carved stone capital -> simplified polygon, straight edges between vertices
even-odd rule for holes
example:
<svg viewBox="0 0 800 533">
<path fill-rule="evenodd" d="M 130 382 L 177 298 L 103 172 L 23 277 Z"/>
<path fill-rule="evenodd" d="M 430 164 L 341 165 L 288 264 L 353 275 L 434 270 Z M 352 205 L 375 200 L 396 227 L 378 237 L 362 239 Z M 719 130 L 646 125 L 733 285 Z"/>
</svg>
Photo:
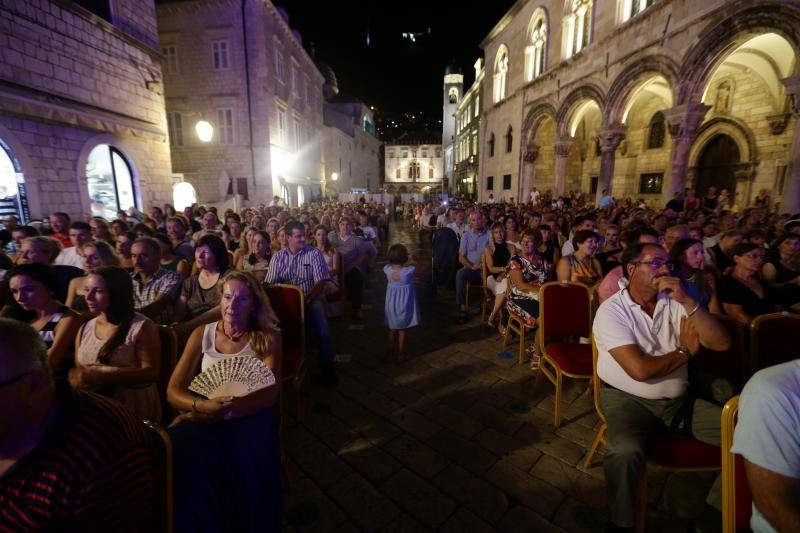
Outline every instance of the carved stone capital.
<svg viewBox="0 0 800 533">
<path fill-rule="evenodd" d="M 572 137 L 568 138 L 563 138 L 558 140 L 554 145 L 556 156 L 563 157 L 567 157 L 567 156 L 574 141 Z"/>
<path fill-rule="evenodd" d="M 787 126 L 791 113 L 781 113 L 770 115 L 766 117 L 771 129 L 772 135 L 778 135 L 782 134 L 785 130 Z"/>
<path fill-rule="evenodd" d="M 525 163 L 534 163 L 538 157 L 540 148 L 537 144 L 530 144 L 525 152 L 523 157 Z"/>
<path fill-rule="evenodd" d="M 694 103 L 674 107 L 663 112 L 668 126 L 669 132 L 673 139 L 692 139 L 705 118 L 710 106 L 700 103 Z"/>
<path fill-rule="evenodd" d="M 781 82 L 786 88 L 787 95 L 789 96 L 792 108 L 790 111 L 797 116 L 800 116 L 800 77 L 783 78 Z"/>
<path fill-rule="evenodd" d="M 614 152 L 618 147 L 626 135 L 627 127 L 621 124 L 615 124 L 607 128 L 599 128 L 596 130 L 602 152 Z"/>
</svg>

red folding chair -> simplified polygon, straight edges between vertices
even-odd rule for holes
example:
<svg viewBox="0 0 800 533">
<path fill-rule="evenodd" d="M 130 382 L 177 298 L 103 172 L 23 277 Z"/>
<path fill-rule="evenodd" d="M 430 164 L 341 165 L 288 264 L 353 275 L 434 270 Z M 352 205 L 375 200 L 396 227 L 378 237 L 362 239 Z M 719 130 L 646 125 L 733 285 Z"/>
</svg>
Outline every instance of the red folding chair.
<svg viewBox="0 0 800 533">
<path fill-rule="evenodd" d="M 800 345 L 795 336 L 800 330 L 800 316 L 783 312 L 758 316 L 750 323 L 750 340 L 751 372 L 754 373 L 764 368 L 789 361 L 800 357 Z"/>
<path fill-rule="evenodd" d="M 747 480 L 742 456 L 731 451 L 735 429 L 738 419 L 739 396 L 735 396 L 727 402 L 723 409 L 721 417 L 722 480 L 722 503 L 723 533 L 731 533 L 748 530 L 752 511 L 752 497 Z"/>
<path fill-rule="evenodd" d="M 592 376 L 592 345 L 571 340 L 577 337 L 587 338 L 591 337 L 591 300 L 589 288 L 581 283 L 563 282 L 547 282 L 539 290 L 539 339 L 542 358 L 540 370 L 555 386 L 554 426 L 560 427 L 560 408 L 564 376 L 575 379 L 591 380 Z"/>
<path fill-rule="evenodd" d="M 269 285 L 264 284 L 264 288 L 279 322 L 282 339 L 282 363 L 281 372 L 283 381 L 292 380 L 296 391 L 298 392 L 307 371 L 307 366 L 305 362 L 305 317 L 304 296 L 302 290 L 298 286 L 285 284 Z"/>
<path fill-rule="evenodd" d="M 153 440 L 159 444 L 159 457 L 160 467 L 158 484 L 153 505 L 153 520 L 149 530 L 164 533 L 173 533 L 173 451 L 171 439 L 163 427 L 156 423 L 147 420 L 144 423 Z"/>
</svg>

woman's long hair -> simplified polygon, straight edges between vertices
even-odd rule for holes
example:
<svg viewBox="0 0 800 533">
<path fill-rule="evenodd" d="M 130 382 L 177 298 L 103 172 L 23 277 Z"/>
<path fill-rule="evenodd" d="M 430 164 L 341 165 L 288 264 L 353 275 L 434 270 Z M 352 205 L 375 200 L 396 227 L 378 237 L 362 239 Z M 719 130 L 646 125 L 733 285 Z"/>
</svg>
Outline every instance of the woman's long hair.
<svg viewBox="0 0 800 533">
<path fill-rule="evenodd" d="M 118 327 L 115 333 L 107 340 L 98 353 L 98 361 L 103 362 L 120 346 L 124 343 L 131 326 L 132 321 L 135 315 L 133 285 L 131 277 L 125 269 L 114 266 L 104 266 L 93 270 L 89 273 L 101 277 L 105 282 L 109 297 L 110 304 L 105 313 L 108 321 Z"/>
<path fill-rule="evenodd" d="M 705 271 L 698 269 L 694 269 L 685 261 L 684 256 L 688 249 L 697 244 L 702 244 L 702 241 L 690 238 L 682 239 L 675 242 L 672 247 L 669 254 L 669 258 L 677 270 L 676 274 L 685 282 L 690 276 L 695 276 L 699 289 L 701 297 L 711 294 L 712 290 Z"/>
<path fill-rule="evenodd" d="M 271 239 L 268 233 L 264 230 L 256 230 L 254 233 L 252 238 L 254 239 L 256 235 L 262 236 L 262 238 L 266 239 L 267 245 L 265 258 L 268 260 L 271 258 Z M 257 257 L 255 249 L 252 249 L 248 255 L 247 260 L 250 265 L 254 265 L 258 262 L 259 258 Z"/>
<path fill-rule="evenodd" d="M 227 248 L 223 240 L 218 236 L 211 234 L 206 234 L 197 241 L 196 250 L 202 246 L 208 246 L 215 258 L 216 265 L 220 273 L 224 273 L 230 268 L 230 264 Z"/>
<path fill-rule="evenodd" d="M 12 278 L 18 276 L 26 276 L 41 284 L 50 294 L 52 298 L 57 299 L 59 294 L 63 291 L 62 283 L 60 278 L 53 267 L 47 264 L 35 263 L 30 263 L 26 264 L 20 264 L 15 266 L 7 272 L 3 284 L 8 286 Z M 15 299 L 11 298 L 10 305 L 10 310 L 6 316 L 20 321 L 29 322 L 34 319 L 36 315 L 36 311 L 27 311 L 20 306 Z"/>
<path fill-rule="evenodd" d="M 251 346 L 260 359 L 266 357 L 270 350 L 267 333 L 268 331 L 277 329 L 277 317 L 261 284 L 252 274 L 238 270 L 230 270 L 222 279 L 218 285 L 221 298 L 224 291 L 224 287 L 227 282 L 235 280 L 244 283 L 248 288 L 253 296 L 255 308 L 248 320 L 247 329 Z"/>
</svg>

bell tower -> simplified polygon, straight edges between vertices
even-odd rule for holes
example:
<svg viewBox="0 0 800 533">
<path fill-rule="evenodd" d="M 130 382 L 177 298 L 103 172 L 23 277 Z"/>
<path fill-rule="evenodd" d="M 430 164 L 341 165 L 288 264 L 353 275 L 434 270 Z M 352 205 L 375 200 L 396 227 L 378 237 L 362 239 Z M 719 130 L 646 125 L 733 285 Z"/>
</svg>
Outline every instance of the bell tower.
<svg viewBox="0 0 800 533">
<path fill-rule="evenodd" d="M 449 192 L 453 190 L 454 160 L 453 160 L 456 129 L 455 112 L 463 96 L 463 75 L 459 66 L 453 61 L 447 68 L 444 75 L 443 94 L 442 144 L 445 156 L 445 166 L 444 178 L 448 184 L 442 188 Z"/>
</svg>

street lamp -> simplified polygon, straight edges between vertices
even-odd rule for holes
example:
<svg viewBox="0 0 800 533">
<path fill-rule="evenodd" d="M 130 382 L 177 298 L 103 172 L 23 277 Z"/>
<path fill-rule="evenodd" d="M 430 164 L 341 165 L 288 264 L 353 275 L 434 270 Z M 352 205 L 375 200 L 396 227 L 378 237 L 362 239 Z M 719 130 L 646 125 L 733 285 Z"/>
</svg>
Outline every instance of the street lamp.
<svg viewBox="0 0 800 533">
<path fill-rule="evenodd" d="M 331 178 L 333 181 L 337 181 L 339 176 L 338 173 L 334 172 L 333 172 L 331 176 Z"/>
<path fill-rule="evenodd" d="M 205 120 L 201 120 L 196 123 L 195 128 L 196 133 L 200 141 L 206 143 L 211 141 L 213 137 L 214 129 L 211 123 Z"/>
</svg>

